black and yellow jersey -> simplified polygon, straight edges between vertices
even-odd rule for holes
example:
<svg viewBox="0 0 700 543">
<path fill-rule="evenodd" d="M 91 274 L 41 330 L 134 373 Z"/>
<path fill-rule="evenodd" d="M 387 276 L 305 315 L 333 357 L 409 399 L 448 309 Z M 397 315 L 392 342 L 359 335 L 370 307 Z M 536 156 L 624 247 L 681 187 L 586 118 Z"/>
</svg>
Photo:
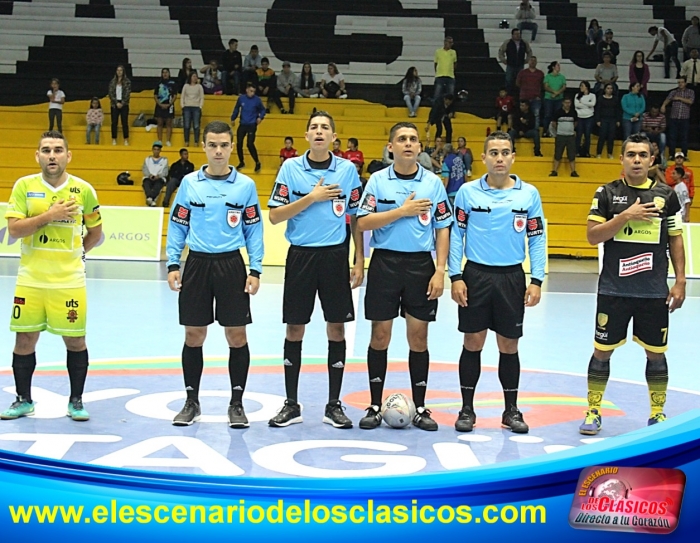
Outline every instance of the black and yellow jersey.
<svg viewBox="0 0 700 543">
<path fill-rule="evenodd" d="M 667 252 L 669 236 L 682 235 L 681 207 L 675 191 L 667 185 L 651 179 L 639 186 L 628 185 L 623 178 L 597 188 L 587 220 L 603 223 L 613 218 L 631 206 L 639 198 L 641 203 L 655 202 L 660 215 L 651 221 L 627 221 L 615 236 L 604 243 L 603 266 L 599 281 L 598 292 L 603 295 L 645 298 L 665 298 L 668 294 L 667 278 L 668 274 L 668 256 Z"/>
</svg>

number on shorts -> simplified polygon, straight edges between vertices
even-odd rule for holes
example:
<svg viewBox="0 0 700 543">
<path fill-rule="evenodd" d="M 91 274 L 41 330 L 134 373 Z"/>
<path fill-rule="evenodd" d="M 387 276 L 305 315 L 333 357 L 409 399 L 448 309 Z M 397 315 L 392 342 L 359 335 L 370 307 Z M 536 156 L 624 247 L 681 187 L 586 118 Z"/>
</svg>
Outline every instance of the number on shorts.
<svg viewBox="0 0 700 543">
<path fill-rule="evenodd" d="M 661 329 L 662 335 L 662 343 L 664 344 L 667 342 L 668 328 L 663 328 Z"/>
<path fill-rule="evenodd" d="M 21 308 L 19 305 L 15 305 L 13 309 L 13 318 L 15 319 L 19 319 L 21 314 Z"/>
</svg>

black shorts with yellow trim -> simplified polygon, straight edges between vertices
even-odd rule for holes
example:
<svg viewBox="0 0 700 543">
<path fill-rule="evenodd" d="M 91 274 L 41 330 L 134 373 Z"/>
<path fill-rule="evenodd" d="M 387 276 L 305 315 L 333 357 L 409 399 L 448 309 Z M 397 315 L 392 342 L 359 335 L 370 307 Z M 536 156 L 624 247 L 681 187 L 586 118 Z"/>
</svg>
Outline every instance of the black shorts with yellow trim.
<svg viewBox="0 0 700 543">
<path fill-rule="evenodd" d="M 633 319 L 633 340 L 647 350 L 656 353 L 664 353 L 667 349 L 669 321 L 669 311 L 665 298 L 642 298 L 611 296 L 599 294 L 597 300 L 597 308 L 595 338 L 594 342 L 595 348 L 604 351 L 612 351 L 626 342 L 629 323 Z"/>
</svg>

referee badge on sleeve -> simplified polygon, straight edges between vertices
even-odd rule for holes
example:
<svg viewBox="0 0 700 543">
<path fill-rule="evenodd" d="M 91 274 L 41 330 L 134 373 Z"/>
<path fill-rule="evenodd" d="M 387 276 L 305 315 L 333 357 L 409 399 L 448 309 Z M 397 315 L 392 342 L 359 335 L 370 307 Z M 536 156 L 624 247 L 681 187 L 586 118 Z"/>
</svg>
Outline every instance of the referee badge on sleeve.
<svg viewBox="0 0 700 543">
<path fill-rule="evenodd" d="M 240 225 L 241 219 L 241 210 L 229 209 L 227 212 L 227 222 L 230 227 L 234 228 Z"/>
<path fill-rule="evenodd" d="M 337 198 L 332 200 L 333 212 L 337 217 L 341 217 L 345 215 L 346 201 L 344 198 Z"/>
<path fill-rule="evenodd" d="M 525 230 L 527 222 L 527 214 L 515 214 L 513 221 L 513 226 L 516 232 L 519 233 L 523 232 Z"/>
<path fill-rule="evenodd" d="M 418 219 L 421 225 L 426 226 L 430 225 L 431 219 L 431 214 L 430 209 L 429 211 L 422 213 L 418 215 Z"/>
<path fill-rule="evenodd" d="M 359 187 L 351 190 L 349 202 L 348 207 L 351 209 L 359 207 L 362 193 L 362 189 Z"/>
<path fill-rule="evenodd" d="M 441 201 L 436 206 L 436 211 L 435 218 L 437 222 L 441 222 L 452 218 L 452 212 L 449 205 L 447 201 Z"/>
</svg>

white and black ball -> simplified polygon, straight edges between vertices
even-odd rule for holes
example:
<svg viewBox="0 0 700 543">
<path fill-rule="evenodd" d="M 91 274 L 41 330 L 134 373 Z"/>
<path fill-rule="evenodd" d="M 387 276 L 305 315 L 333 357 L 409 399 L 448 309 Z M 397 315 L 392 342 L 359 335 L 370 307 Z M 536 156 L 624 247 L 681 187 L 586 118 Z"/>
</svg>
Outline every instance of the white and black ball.
<svg viewBox="0 0 700 543">
<path fill-rule="evenodd" d="M 416 413 L 415 403 L 403 393 L 393 393 L 384 400 L 381 409 L 382 418 L 390 427 L 398 429 L 409 426 Z"/>
</svg>

